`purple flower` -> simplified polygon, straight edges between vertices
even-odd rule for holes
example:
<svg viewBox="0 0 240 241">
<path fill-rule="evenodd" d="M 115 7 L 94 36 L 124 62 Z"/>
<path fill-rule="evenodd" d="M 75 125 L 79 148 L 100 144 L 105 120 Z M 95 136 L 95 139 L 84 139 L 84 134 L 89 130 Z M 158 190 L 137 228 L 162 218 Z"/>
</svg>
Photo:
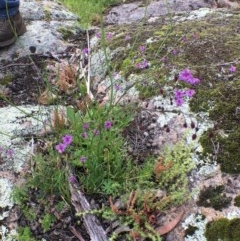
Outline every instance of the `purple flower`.
<svg viewBox="0 0 240 241">
<path fill-rule="evenodd" d="M 59 144 L 55 146 L 55 147 L 57 151 L 61 154 L 65 151 L 66 145 L 62 143 Z"/>
<path fill-rule="evenodd" d="M 77 180 L 75 176 L 74 175 L 70 175 L 68 179 L 70 181 L 68 182 L 72 184 L 77 182 Z"/>
<path fill-rule="evenodd" d="M 187 42 L 187 37 L 185 36 L 183 36 L 182 39 L 183 42 Z"/>
<path fill-rule="evenodd" d="M 113 33 L 109 32 L 108 31 L 106 38 L 108 41 L 112 40 L 113 36 Z"/>
<path fill-rule="evenodd" d="M 106 130 L 109 130 L 112 126 L 112 122 L 110 121 L 105 121 L 104 125 Z"/>
<path fill-rule="evenodd" d="M 167 58 L 165 55 L 161 60 L 163 63 L 166 63 L 168 59 Z"/>
<path fill-rule="evenodd" d="M 178 52 L 175 48 L 173 51 L 172 49 L 172 54 L 175 55 L 177 55 Z"/>
<path fill-rule="evenodd" d="M 192 77 L 193 78 L 189 78 L 188 81 L 185 81 L 192 85 L 198 84 L 200 81 L 200 79 Z"/>
<path fill-rule="evenodd" d="M 193 97 L 191 96 L 195 95 L 195 90 L 191 89 L 189 89 L 185 91 L 185 95 L 189 97 Z"/>
<path fill-rule="evenodd" d="M 14 153 L 13 149 L 9 149 L 7 150 L 6 151 L 6 155 L 11 158 L 12 158 Z"/>
<path fill-rule="evenodd" d="M 71 144 L 73 140 L 73 139 L 72 135 L 66 134 L 68 135 L 63 136 L 62 139 L 64 145 L 67 146 Z"/>
<path fill-rule="evenodd" d="M 175 90 L 175 91 L 174 95 L 175 93 L 175 98 L 182 98 L 185 94 L 185 92 L 181 90 Z"/>
<path fill-rule="evenodd" d="M 88 136 L 87 132 L 84 132 L 81 134 L 82 138 L 86 139 Z"/>
<path fill-rule="evenodd" d="M 150 67 L 149 66 L 149 62 L 148 64 L 147 60 L 143 59 L 145 60 L 143 60 L 140 62 L 136 64 L 136 68 L 138 69 L 142 69 Z"/>
<path fill-rule="evenodd" d="M 114 86 L 116 91 L 119 91 L 121 89 L 120 85 L 116 84 Z"/>
<path fill-rule="evenodd" d="M 101 33 L 100 32 L 96 32 L 96 34 L 95 34 L 97 38 L 101 38 Z"/>
<path fill-rule="evenodd" d="M 131 39 L 130 35 L 126 35 L 125 37 L 125 41 L 129 41 Z"/>
<path fill-rule="evenodd" d="M 183 81 L 192 85 L 198 84 L 200 81 L 200 79 L 196 78 L 194 78 L 190 70 L 186 68 L 187 69 L 182 70 L 179 74 L 179 80 Z"/>
<path fill-rule="evenodd" d="M 83 50 L 82 48 L 82 52 L 86 57 L 89 53 L 89 49 L 88 48 L 84 48 Z"/>
<path fill-rule="evenodd" d="M 86 130 L 88 130 L 89 126 L 89 123 L 84 123 L 83 125 L 83 129 Z"/>
<path fill-rule="evenodd" d="M 139 49 L 141 53 L 145 52 L 146 48 L 143 44 L 142 46 L 139 47 Z"/>
<path fill-rule="evenodd" d="M 94 136 L 98 136 L 100 134 L 99 130 L 95 129 L 94 128 L 93 133 Z"/>
<path fill-rule="evenodd" d="M 192 74 L 190 70 L 186 68 L 187 69 L 182 70 L 179 74 L 179 80 L 188 82 L 189 80 L 193 78 Z"/>
<path fill-rule="evenodd" d="M 81 156 L 80 159 L 81 162 L 84 163 L 86 162 L 87 158 L 85 156 Z"/>
<path fill-rule="evenodd" d="M 175 102 L 177 106 L 182 106 L 182 105 L 184 102 L 182 98 L 180 96 L 179 98 L 175 98 Z"/>
<path fill-rule="evenodd" d="M 230 72 L 232 73 L 236 71 L 236 66 L 231 65 L 231 67 L 229 69 Z"/>
</svg>

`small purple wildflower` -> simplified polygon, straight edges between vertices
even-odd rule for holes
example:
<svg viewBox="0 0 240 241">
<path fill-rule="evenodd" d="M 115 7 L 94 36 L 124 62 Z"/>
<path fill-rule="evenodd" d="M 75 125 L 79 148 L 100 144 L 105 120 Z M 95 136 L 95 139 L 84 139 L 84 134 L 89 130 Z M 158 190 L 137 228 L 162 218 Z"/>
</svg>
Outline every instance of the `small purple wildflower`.
<svg viewBox="0 0 240 241">
<path fill-rule="evenodd" d="M 186 82 L 187 82 L 192 85 L 198 84 L 200 81 L 200 79 L 192 77 L 193 78 L 189 78 Z"/>
<path fill-rule="evenodd" d="M 96 129 L 93 130 L 93 135 L 96 136 L 98 136 L 100 133 L 100 131 Z"/>
<path fill-rule="evenodd" d="M 14 153 L 13 149 L 9 149 L 7 150 L 6 151 L 6 155 L 11 158 L 12 158 Z"/>
<path fill-rule="evenodd" d="M 179 80 L 183 81 L 187 81 L 188 83 L 189 79 L 192 79 L 193 78 L 192 74 L 190 70 L 186 68 L 187 69 L 182 70 L 179 74 Z"/>
<path fill-rule="evenodd" d="M 87 132 L 84 132 L 81 134 L 82 138 L 86 139 L 88 136 Z"/>
<path fill-rule="evenodd" d="M 178 98 L 182 98 L 185 94 L 185 92 L 181 90 L 175 90 L 175 94 L 174 92 L 175 96 L 176 100 Z"/>
<path fill-rule="evenodd" d="M 196 78 L 194 78 L 190 70 L 186 68 L 187 69 L 182 70 L 179 74 L 179 80 L 183 81 L 192 85 L 198 84 L 200 81 L 200 79 Z"/>
<path fill-rule="evenodd" d="M 108 41 L 112 40 L 113 37 L 113 33 L 109 32 L 108 32 L 106 36 L 106 38 Z"/>
<path fill-rule="evenodd" d="M 84 122 L 83 127 L 84 130 L 88 130 L 89 128 L 89 123 L 85 123 Z"/>
<path fill-rule="evenodd" d="M 105 121 L 104 125 L 106 130 L 109 130 L 112 126 L 112 122 L 110 121 Z"/>
<path fill-rule="evenodd" d="M 165 55 L 161 60 L 163 63 L 166 63 L 168 59 L 167 58 Z"/>
<path fill-rule="evenodd" d="M 179 98 L 175 98 L 175 102 L 177 106 L 182 106 L 182 105 L 184 102 L 182 98 L 180 96 Z"/>
<path fill-rule="evenodd" d="M 95 36 L 98 38 L 101 38 L 101 33 L 100 32 L 96 32 Z"/>
<path fill-rule="evenodd" d="M 194 96 L 196 92 L 195 91 L 194 89 L 189 89 L 185 91 L 185 95 L 189 97 L 190 97 Z"/>
<path fill-rule="evenodd" d="M 87 56 L 89 53 L 89 49 L 87 48 L 83 48 L 82 51 L 83 55 Z"/>
<path fill-rule="evenodd" d="M 140 52 L 143 53 L 144 53 L 146 49 L 147 48 L 143 45 L 139 47 Z"/>
<path fill-rule="evenodd" d="M 197 34 L 195 32 L 192 36 L 192 38 L 194 41 L 197 37 Z"/>
<path fill-rule="evenodd" d="M 114 86 L 116 91 L 119 91 L 121 89 L 120 85 L 116 84 Z"/>
<path fill-rule="evenodd" d="M 70 175 L 68 179 L 70 181 L 68 182 L 72 184 L 77 182 L 77 180 L 75 176 L 74 175 Z"/>
<path fill-rule="evenodd" d="M 80 159 L 81 162 L 84 163 L 86 162 L 87 158 L 85 156 L 81 156 Z"/>
<path fill-rule="evenodd" d="M 173 51 L 172 49 L 172 54 L 175 55 L 177 55 L 178 52 L 175 48 Z"/>
<path fill-rule="evenodd" d="M 140 62 L 136 64 L 136 68 L 139 69 L 144 69 L 149 67 L 149 62 L 148 64 L 147 60 L 143 59 L 145 60 L 143 60 Z"/>
<path fill-rule="evenodd" d="M 236 71 L 236 66 L 231 65 L 231 67 L 229 69 L 230 72 L 232 73 Z"/>
<path fill-rule="evenodd" d="M 55 146 L 55 147 L 57 151 L 61 154 L 65 151 L 66 147 L 66 145 L 62 143 L 59 144 Z"/>
<path fill-rule="evenodd" d="M 125 41 L 127 41 L 131 40 L 131 39 L 130 35 L 126 35 L 125 37 Z"/>
<path fill-rule="evenodd" d="M 187 37 L 185 36 L 183 36 L 182 39 L 183 42 L 187 42 Z"/>
<path fill-rule="evenodd" d="M 66 134 L 66 135 L 62 137 L 63 144 L 66 146 L 70 145 L 72 143 L 73 139 L 72 135 Z"/>
</svg>

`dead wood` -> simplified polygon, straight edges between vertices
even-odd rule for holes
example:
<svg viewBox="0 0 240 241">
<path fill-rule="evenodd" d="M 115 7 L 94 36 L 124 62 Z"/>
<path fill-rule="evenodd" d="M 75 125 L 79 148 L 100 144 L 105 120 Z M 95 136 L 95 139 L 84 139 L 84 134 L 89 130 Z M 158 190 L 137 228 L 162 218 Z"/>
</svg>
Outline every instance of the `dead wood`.
<svg viewBox="0 0 240 241">
<path fill-rule="evenodd" d="M 83 219 L 84 225 L 90 237 L 90 241 L 107 241 L 108 239 L 105 230 L 104 230 L 96 216 L 87 212 L 91 211 L 91 206 L 84 195 L 79 188 L 75 187 L 78 185 L 74 184 L 73 185 L 70 183 L 71 200 L 77 212 L 85 212 L 88 214 L 83 215 Z"/>
</svg>

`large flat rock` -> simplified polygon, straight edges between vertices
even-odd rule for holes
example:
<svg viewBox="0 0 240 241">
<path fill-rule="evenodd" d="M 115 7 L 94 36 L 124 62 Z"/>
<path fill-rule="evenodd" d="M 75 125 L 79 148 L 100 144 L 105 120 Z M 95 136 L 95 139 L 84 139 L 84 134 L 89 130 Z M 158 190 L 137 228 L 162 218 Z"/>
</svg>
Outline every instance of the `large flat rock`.
<svg viewBox="0 0 240 241">
<path fill-rule="evenodd" d="M 0 49 L 0 62 L 10 60 L 21 57 L 27 56 L 30 54 L 43 54 L 52 53 L 56 54 L 64 52 L 70 44 L 64 40 L 64 30 L 73 32 L 82 31 L 78 23 L 78 17 L 69 11 L 57 2 L 51 1 L 47 1 L 21 0 L 20 11 L 22 15 L 27 27 L 27 31 L 24 35 L 20 36 L 15 44 L 6 48 Z"/>
</svg>

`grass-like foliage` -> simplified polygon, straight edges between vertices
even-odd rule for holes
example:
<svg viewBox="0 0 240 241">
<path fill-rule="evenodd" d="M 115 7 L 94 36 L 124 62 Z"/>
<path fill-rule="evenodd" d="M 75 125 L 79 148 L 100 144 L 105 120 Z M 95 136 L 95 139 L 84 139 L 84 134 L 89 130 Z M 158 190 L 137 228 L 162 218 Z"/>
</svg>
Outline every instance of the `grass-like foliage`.
<svg viewBox="0 0 240 241">
<path fill-rule="evenodd" d="M 114 4 L 122 2 L 122 0 L 73 0 L 61 0 L 61 2 L 67 6 L 67 7 L 78 15 L 80 16 L 81 25 L 82 24 L 87 26 L 90 24 L 95 22 L 96 23 L 100 23 L 102 12 L 108 7 Z"/>
</svg>

